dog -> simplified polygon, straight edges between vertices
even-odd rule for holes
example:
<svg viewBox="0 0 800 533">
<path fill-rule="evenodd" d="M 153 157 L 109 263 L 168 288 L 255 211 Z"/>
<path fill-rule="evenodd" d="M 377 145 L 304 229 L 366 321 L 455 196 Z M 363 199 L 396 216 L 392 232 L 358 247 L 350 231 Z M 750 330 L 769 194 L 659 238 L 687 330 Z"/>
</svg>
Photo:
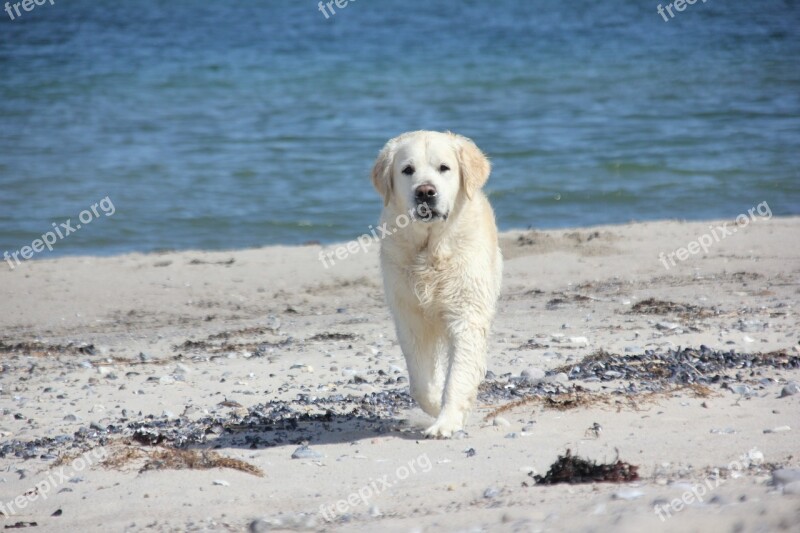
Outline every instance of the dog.
<svg viewBox="0 0 800 533">
<path fill-rule="evenodd" d="M 403 134 L 389 141 L 379 153 L 371 173 L 372 183 L 385 202 L 380 223 L 389 230 L 381 243 L 380 258 L 385 294 L 395 324 L 397 336 L 408 367 L 411 395 L 424 411 L 437 420 L 424 431 L 427 437 L 446 438 L 463 429 L 476 398 L 479 386 L 486 373 L 488 337 L 501 287 L 502 261 L 493 209 L 481 189 L 490 175 L 491 163 L 471 139 L 449 132 L 417 131 Z"/>
</svg>

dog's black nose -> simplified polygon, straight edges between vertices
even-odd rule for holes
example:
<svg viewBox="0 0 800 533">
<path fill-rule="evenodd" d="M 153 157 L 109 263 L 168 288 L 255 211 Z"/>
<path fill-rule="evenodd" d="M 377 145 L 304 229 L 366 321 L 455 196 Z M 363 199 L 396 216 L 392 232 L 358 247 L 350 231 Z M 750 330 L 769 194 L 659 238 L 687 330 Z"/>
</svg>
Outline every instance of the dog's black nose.
<svg viewBox="0 0 800 533">
<path fill-rule="evenodd" d="M 415 197 L 417 202 L 419 203 L 434 202 L 437 195 L 436 189 L 433 185 L 427 184 L 423 184 L 418 187 L 415 191 Z"/>
</svg>

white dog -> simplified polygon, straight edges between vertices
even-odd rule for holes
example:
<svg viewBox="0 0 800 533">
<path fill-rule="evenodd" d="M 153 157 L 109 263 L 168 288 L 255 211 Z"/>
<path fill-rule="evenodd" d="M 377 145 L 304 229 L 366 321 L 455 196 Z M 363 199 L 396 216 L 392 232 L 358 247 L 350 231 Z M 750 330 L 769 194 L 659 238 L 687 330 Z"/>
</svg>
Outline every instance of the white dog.
<svg viewBox="0 0 800 533">
<path fill-rule="evenodd" d="M 392 233 L 382 241 L 380 257 L 386 296 L 394 319 L 399 342 L 409 369 L 411 394 L 424 411 L 437 419 L 424 433 L 433 437 L 448 437 L 463 428 L 486 370 L 487 340 L 501 286 L 502 263 L 493 211 L 481 189 L 490 174 L 490 162 L 470 139 L 456 134 L 427 131 L 408 132 L 389 141 L 380 153 L 372 171 L 373 184 L 385 201 L 381 224 Z M 409 222 L 408 213 L 415 214 Z"/>
</svg>

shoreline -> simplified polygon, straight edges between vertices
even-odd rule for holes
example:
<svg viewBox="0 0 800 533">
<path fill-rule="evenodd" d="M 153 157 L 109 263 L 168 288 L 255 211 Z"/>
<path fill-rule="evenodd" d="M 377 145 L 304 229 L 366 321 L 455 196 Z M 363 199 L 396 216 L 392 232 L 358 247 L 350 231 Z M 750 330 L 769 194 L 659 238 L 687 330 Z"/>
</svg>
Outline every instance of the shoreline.
<svg viewBox="0 0 800 533">
<path fill-rule="evenodd" d="M 13 271 L 26 264 L 47 261 L 55 261 L 71 258 L 109 258 L 138 255 L 152 256 L 187 253 L 232 253 L 273 248 L 301 248 L 318 246 L 324 249 L 345 245 L 350 242 L 357 241 L 359 237 L 369 235 L 371 231 L 366 231 L 347 240 L 320 241 L 319 239 L 312 239 L 296 243 L 278 243 L 236 248 L 214 249 L 192 248 L 161 248 L 150 250 L 128 250 L 105 253 L 67 253 L 60 255 L 39 257 L 34 255 L 31 259 L 25 259 L 15 269 L 10 269 L 8 259 L 1 261 L 0 265 L 4 265 L 2 269 Z M 721 223 L 735 224 L 736 217 L 729 219 L 720 219 L 716 218 L 695 220 L 681 219 L 632 220 L 625 222 L 579 226 L 547 227 L 511 228 L 499 231 L 499 236 L 535 231 L 546 233 L 570 231 L 611 230 L 615 228 L 622 228 L 630 226 L 656 224 L 694 224 Z M 771 216 L 765 220 L 789 220 L 800 219 L 800 215 Z"/>
</svg>

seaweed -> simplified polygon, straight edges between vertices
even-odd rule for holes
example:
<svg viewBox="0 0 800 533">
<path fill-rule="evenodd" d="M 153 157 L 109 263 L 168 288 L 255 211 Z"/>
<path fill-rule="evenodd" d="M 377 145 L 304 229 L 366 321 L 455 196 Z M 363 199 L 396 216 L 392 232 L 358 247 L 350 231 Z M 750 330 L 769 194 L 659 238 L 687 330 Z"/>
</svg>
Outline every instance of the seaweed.
<svg viewBox="0 0 800 533">
<path fill-rule="evenodd" d="M 617 459 L 614 463 L 600 464 L 575 456 L 571 456 L 571 450 L 567 449 L 566 454 L 559 457 L 550 467 L 545 476 L 536 475 L 532 473 L 528 474 L 535 479 L 536 485 L 549 485 L 561 483 L 568 483 L 572 484 L 602 482 L 620 483 L 639 480 L 638 467 Z"/>
</svg>

